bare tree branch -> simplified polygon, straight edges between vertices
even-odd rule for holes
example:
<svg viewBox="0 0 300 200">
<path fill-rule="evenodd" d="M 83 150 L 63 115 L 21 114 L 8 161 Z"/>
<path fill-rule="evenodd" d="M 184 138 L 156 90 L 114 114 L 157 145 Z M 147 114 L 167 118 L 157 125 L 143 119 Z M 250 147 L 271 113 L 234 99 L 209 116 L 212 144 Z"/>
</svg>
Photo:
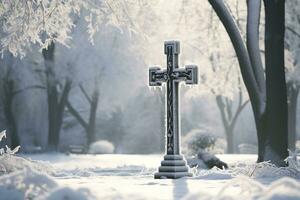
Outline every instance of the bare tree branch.
<svg viewBox="0 0 300 200">
<path fill-rule="evenodd" d="M 69 79 L 67 79 L 63 90 L 62 95 L 60 100 L 59 105 L 60 110 L 63 110 L 67 100 L 69 92 L 70 92 L 71 88 L 72 81 Z"/>
<path fill-rule="evenodd" d="M 90 98 L 82 84 L 81 82 L 79 85 L 79 87 L 80 89 L 90 104 L 92 103 L 92 102 L 91 98 Z"/>
<path fill-rule="evenodd" d="M 71 114 L 75 117 L 85 130 L 88 131 L 88 125 L 86 121 L 82 118 L 78 111 L 76 111 L 74 107 L 73 107 L 69 101 L 68 99 L 66 102 L 66 105 Z"/>
<path fill-rule="evenodd" d="M 287 28 L 285 29 L 291 32 L 295 35 L 300 39 L 300 33 L 299 33 L 292 28 L 288 26 L 284 27 Z"/>
<path fill-rule="evenodd" d="M 235 124 L 237 120 L 239 115 L 249 102 L 249 100 L 247 100 L 239 107 L 237 108 L 239 109 L 237 109 L 235 114 L 234 115 L 233 119 L 231 120 L 231 124 Z"/>
<path fill-rule="evenodd" d="M 92 95 L 90 107 L 90 111 L 88 127 L 87 134 L 88 140 L 88 144 L 90 144 L 95 141 L 96 122 L 97 106 L 98 108 L 99 94 L 100 96 L 98 88 L 96 87 Z"/>
</svg>

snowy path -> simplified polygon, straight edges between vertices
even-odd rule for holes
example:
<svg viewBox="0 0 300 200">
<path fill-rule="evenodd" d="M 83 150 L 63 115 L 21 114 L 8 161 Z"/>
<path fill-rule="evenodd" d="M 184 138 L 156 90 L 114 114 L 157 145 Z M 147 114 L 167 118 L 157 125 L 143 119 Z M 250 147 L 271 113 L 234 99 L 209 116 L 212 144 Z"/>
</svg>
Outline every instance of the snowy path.
<svg viewBox="0 0 300 200">
<path fill-rule="evenodd" d="M 174 180 L 158 180 L 153 178 L 153 174 L 159 165 L 163 155 L 74 155 L 68 156 L 61 154 L 40 154 L 36 155 L 28 155 L 32 160 L 42 160 L 50 163 L 55 169 L 57 174 L 55 180 L 62 186 L 68 186 L 74 189 L 83 188 L 88 188 L 93 196 L 98 199 L 126 199 L 130 198 L 137 199 L 180 199 L 184 197 L 188 194 L 202 192 L 210 194 L 217 194 L 226 184 L 233 179 L 229 176 L 214 176 L 202 179 L 196 178 L 186 178 Z M 237 162 L 250 162 L 254 163 L 256 159 L 256 155 L 220 155 L 219 157 L 230 164 Z M 231 188 L 230 193 L 238 192 Z"/>
</svg>

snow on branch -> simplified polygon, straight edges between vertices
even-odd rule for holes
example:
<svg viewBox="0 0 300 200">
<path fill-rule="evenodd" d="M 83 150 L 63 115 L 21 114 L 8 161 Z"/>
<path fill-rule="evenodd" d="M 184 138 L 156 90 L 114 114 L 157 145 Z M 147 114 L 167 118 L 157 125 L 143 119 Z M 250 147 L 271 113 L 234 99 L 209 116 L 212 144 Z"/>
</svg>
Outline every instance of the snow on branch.
<svg viewBox="0 0 300 200">
<path fill-rule="evenodd" d="M 0 23 L 2 28 L 0 30 L 0 54 L 2 55 L 7 51 L 15 55 L 25 56 L 26 50 L 34 44 L 38 44 L 42 48 L 47 48 L 52 41 L 68 46 L 72 30 L 76 25 L 75 17 L 88 12 L 89 13 L 85 18 L 88 24 L 87 27 L 87 31 L 90 36 L 90 41 L 93 42 L 93 36 L 99 29 L 101 25 L 108 24 L 119 27 L 127 23 L 129 28 L 135 26 L 126 11 L 126 3 L 117 3 L 113 1 L 104 1 L 89 0 L 85 1 L 77 0 L 18 0 L 14 1 L 8 0 L 4 0 L 0 2 Z"/>
<path fill-rule="evenodd" d="M 6 137 L 6 130 L 5 130 L 1 132 L 0 133 L 0 143 L 4 137 L 5 139 Z"/>
<path fill-rule="evenodd" d="M 18 146 L 13 149 L 10 148 L 6 145 L 5 144 L 6 149 L 5 151 L 2 147 L 0 150 L 0 156 L 3 155 L 13 155 L 17 153 L 19 151 L 20 147 L 21 146 Z M 5 130 L 1 132 L 0 133 L 0 143 L 4 137 L 5 139 L 6 137 L 6 130 Z"/>
</svg>

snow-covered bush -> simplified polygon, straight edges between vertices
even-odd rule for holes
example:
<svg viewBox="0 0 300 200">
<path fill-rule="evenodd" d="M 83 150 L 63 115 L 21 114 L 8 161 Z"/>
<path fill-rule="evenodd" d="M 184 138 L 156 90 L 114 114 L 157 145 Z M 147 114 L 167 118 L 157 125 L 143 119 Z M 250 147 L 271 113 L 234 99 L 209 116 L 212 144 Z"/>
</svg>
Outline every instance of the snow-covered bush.
<svg viewBox="0 0 300 200">
<path fill-rule="evenodd" d="M 102 140 L 95 142 L 90 145 L 89 153 L 94 154 L 110 154 L 114 152 L 114 145 L 110 142 L 105 140 Z"/>
<path fill-rule="evenodd" d="M 200 149 L 209 150 L 213 149 L 216 141 L 216 137 L 209 131 L 205 129 L 194 129 L 186 135 L 183 139 L 183 146 L 185 146 L 187 155 L 188 154 L 196 154 Z"/>
<path fill-rule="evenodd" d="M 224 154 L 226 150 L 227 144 L 226 140 L 224 138 L 218 137 L 217 136 L 216 141 L 214 147 L 210 152 L 214 154 Z"/>
</svg>

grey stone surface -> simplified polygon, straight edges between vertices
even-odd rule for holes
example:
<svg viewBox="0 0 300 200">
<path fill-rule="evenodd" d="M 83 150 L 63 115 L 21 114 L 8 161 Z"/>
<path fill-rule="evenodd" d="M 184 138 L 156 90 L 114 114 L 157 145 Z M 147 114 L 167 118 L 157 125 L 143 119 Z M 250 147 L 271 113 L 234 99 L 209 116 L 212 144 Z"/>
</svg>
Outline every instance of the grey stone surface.
<svg viewBox="0 0 300 200">
<path fill-rule="evenodd" d="M 183 157 L 182 155 L 165 155 L 160 167 L 158 168 L 158 172 L 154 174 L 154 177 L 155 179 L 166 178 L 174 179 L 188 176 L 192 176 L 192 173 L 189 172 L 189 168 L 186 164 L 186 162 Z"/>
<path fill-rule="evenodd" d="M 167 155 L 164 156 L 164 160 L 161 167 L 158 168 L 159 172 L 154 175 L 155 178 L 178 178 L 186 176 L 191 176 L 192 174 L 188 172 L 189 170 L 186 164 L 182 155 L 180 155 L 180 135 L 179 96 L 179 82 L 184 80 L 186 84 L 197 84 L 198 80 L 197 79 L 198 75 L 197 66 L 193 65 L 188 66 L 184 69 L 179 68 L 178 63 L 178 56 L 180 52 L 180 43 L 177 41 L 166 41 L 164 44 L 164 52 L 167 57 L 167 70 L 161 70 L 157 67 L 151 67 L 149 70 L 149 86 L 161 86 L 164 81 L 166 84 L 166 97 L 167 101 L 166 106 L 167 115 L 166 124 L 166 151 Z"/>
<path fill-rule="evenodd" d="M 174 165 L 170 166 L 163 166 L 159 167 L 159 172 L 188 172 L 188 167 L 186 166 L 179 166 Z"/>
<path fill-rule="evenodd" d="M 157 179 L 163 179 L 165 178 L 176 179 L 184 177 L 191 177 L 192 175 L 191 173 L 187 172 L 175 172 L 177 173 L 171 172 L 157 172 L 159 173 L 155 173 L 154 178 Z"/>
<path fill-rule="evenodd" d="M 168 154 L 164 156 L 164 159 L 167 160 L 182 160 L 183 158 L 183 156 L 178 154 L 172 155 Z"/>
<path fill-rule="evenodd" d="M 163 160 L 162 162 L 161 160 L 161 165 L 164 166 L 185 166 L 186 164 L 187 163 L 183 160 Z"/>
</svg>

